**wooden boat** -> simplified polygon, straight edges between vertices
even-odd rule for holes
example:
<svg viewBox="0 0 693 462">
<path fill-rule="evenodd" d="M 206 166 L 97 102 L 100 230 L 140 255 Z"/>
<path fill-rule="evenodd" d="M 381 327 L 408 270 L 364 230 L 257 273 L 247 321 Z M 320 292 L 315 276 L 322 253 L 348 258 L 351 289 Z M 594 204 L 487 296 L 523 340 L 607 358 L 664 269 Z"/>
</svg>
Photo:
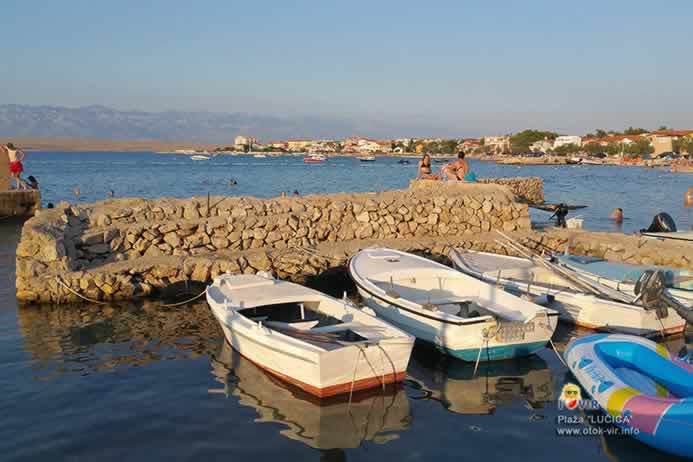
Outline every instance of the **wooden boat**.
<svg viewBox="0 0 693 462">
<path fill-rule="evenodd" d="M 558 313 L 517 297 L 502 290 L 433 261 L 399 251 L 385 248 L 373 248 L 360 251 L 349 262 L 349 272 L 366 304 L 374 310 L 378 315 L 422 340 L 434 344 L 440 351 L 467 361 L 490 361 L 529 355 L 543 349 L 556 328 Z"/>
<path fill-rule="evenodd" d="M 239 353 L 265 370 L 315 396 L 324 397 L 375 387 L 403 380 L 414 341 L 412 337 L 372 315 L 358 309 L 348 302 L 334 299 L 317 291 L 292 283 L 273 279 L 268 274 L 256 275 L 223 275 L 216 278 L 207 290 L 207 300 L 212 312 L 219 322 L 228 341 Z"/>
<path fill-rule="evenodd" d="M 303 161 L 307 163 L 315 163 L 324 162 L 328 159 L 325 155 L 321 154 L 311 154 L 305 157 L 304 157 Z"/>
<path fill-rule="evenodd" d="M 363 156 L 357 157 L 358 160 L 362 162 L 372 162 L 376 161 L 376 157 L 371 155 L 372 156 Z"/>
<path fill-rule="evenodd" d="M 655 333 L 672 334 L 683 332 L 686 322 L 673 310 L 668 310 L 663 318 L 657 310 L 647 310 L 642 306 L 608 299 L 586 292 L 567 279 L 545 267 L 537 264 L 528 258 L 518 257 L 471 251 L 459 252 L 453 250 L 450 254 L 454 267 L 464 273 L 484 281 L 507 288 L 516 293 L 528 294 L 534 297 L 541 297 L 542 303 L 560 313 L 559 319 L 565 322 L 593 329 L 604 329 L 617 332 L 639 335 L 646 335 Z M 616 290 L 604 286 L 603 291 L 606 296 Z"/>
<path fill-rule="evenodd" d="M 585 277 L 599 283 L 626 293 L 634 295 L 635 284 L 642 273 L 648 269 L 656 269 L 663 270 L 667 276 L 668 293 L 683 304 L 693 304 L 693 271 L 689 270 L 668 268 L 656 266 L 642 266 L 608 261 L 600 258 L 578 256 L 566 254 L 557 257 L 559 263 L 579 273 Z"/>
<path fill-rule="evenodd" d="M 411 425 L 411 410 L 406 391 L 401 384 L 388 386 L 385 391 L 375 388 L 354 393 L 350 400 L 348 394 L 320 400 L 280 380 L 243 358 L 229 346 L 228 342 L 223 342 L 218 352 L 211 357 L 212 373 L 220 386 L 208 390 L 213 394 L 235 397 L 240 405 L 254 412 L 243 412 L 239 417 L 244 421 L 268 424 L 266 430 L 317 449 L 350 448 L 360 447 L 366 441 L 390 441 L 396 435 L 409 429 Z"/>
<path fill-rule="evenodd" d="M 664 346 L 642 338 L 624 335 L 597 334 L 576 339 L 570 342 L 565 352 L 566 361 L 571 371 L 584 390 L 596 402 L 603 412 L 611 416 L 613 423 L 626 430 L 628 434 L 645 444 L 665 452 L 689 458 L 693 457 L 693 375 L 693 366 L 677 359 Z M 564 405 L 579 407 L 584 402 L 578 395 L 574 402 L 564 401 Z"/>
</svg>

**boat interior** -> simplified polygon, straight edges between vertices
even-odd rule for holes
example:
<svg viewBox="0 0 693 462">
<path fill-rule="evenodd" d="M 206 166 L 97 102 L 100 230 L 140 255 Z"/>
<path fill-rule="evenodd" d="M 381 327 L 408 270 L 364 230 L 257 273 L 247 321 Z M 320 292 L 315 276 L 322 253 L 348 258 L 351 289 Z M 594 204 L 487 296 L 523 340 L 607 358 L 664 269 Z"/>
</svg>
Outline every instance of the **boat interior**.
<svg viewBox="0 0 693 462">
<path fill-rule="evenodd" d="M 238 313 L 253 321 L 280 332 L 326 349 L 334 349 L 345 343 L 353 343 L 364 342 L 374 337 L 368 333 L 373 331 L 373 326 L 366 326 L 353 322 L 348 313 L 340 319 L 318 309 L 321 302 L 317 301 L 305 301 L 264 305 L 237 310 Z"/>
<path fill-rule="evenodd" d="M 388 297 L 395 299 L 399 298 L 418 304 L 424 310 L 446 314 L 465 320 L 473 320 L 477 321 L 481 318 L 498 318 L 505 321 L 515 321 L 524 320 L 525 316 L 520 312 L 507 307 L 497 301 L 482 297 L 478 291 L 465 280 L 454 277 L 454 273 L 446 276 L 439 271 L 424 270 L 416 271 L 416 276 L 405 276 L 400 272 L 395 272 L 388 275 L 377 275 L 369 280 L 376 286 L 383 290 Z M 464 287 L 464 294 L 459 293 L 460 287 Z"/>
<path fill-rule="evenodd" d="M 523 259 L 483 253 L 474 253 L 468 252 L 459 255 L 462 262 L 473 271 L 481 275 L 488 280 L 506 280 L 518 283 L 546 286 L 555 289 L 570 289 L 571 283 L 554 272 L 537 265 L 530 261 Z"/>
<path fill-rule="evenodd" d="M 693 382 L 690 378 L 690 371 L 666 358 L 654 351 L 642 345 L 629 342 L 604 342 L 595 346 L 595 351 L 599 357 L 623 382 L 645 394 L 656 396 L 663 390 L 677 398 L 693 398 Z"/>
</svg>

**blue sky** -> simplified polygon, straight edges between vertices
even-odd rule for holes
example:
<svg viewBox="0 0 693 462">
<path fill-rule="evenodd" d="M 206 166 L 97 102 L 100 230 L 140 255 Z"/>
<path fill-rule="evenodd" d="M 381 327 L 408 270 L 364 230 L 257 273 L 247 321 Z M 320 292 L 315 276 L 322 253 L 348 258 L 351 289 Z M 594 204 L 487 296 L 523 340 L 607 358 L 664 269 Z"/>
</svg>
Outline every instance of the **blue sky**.
<svg viewBox="0 0 693 462">
<path fill-rule="evenodd" d="M 78 106 L 101 104 L 121 109 L 244 112 L 285 115 L 320 115 L 382 121 L 409 127 L 423 126 L 432 135 L 477 135 L 536 127 L 568 132 L 636 125 L 693 128 L 693 38 L 691 1 L 668 1 L 662 4 L 640 1 L 478 1 L 284 1 L 172 0 L 66 1 L 2 0 L 0 53 L 6 64 L 0 68 L 0 103 Z"/>
</svg>

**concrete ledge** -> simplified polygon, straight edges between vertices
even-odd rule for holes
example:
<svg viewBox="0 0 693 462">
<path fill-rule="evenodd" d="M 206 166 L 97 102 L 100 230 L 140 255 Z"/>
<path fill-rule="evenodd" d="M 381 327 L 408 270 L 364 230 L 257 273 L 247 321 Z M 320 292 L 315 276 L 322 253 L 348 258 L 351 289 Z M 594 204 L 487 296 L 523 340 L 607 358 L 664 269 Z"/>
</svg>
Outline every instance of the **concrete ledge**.
<svg viewBox="0 0 693 462">
<path fill-rule="evenodd" d="M 0 217 L 13 216 L 33 215 L 40 207 L 41 201 L 41 196 L 39 190 L 10 190 L 8 191 L 0 191 Z"/>
</svg>

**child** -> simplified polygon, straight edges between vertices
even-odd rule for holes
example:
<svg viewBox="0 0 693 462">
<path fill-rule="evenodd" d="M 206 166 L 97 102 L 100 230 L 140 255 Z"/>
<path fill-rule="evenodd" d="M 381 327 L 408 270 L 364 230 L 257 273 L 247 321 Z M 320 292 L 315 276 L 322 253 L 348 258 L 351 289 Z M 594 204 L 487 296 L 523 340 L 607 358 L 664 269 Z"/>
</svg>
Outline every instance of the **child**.
<svg viewBox="0 0 693 462">
<path fill-rule="evenodd" d="M 9 157 L 10 163 L 9 167 L 11 176 L 15 179 L 16 185 L 16 189 L 27 189 L 27 187 L 21 179 L 21 174 L 23 171 L 23 166 L 22 161 L 26 158 L 26 154 L 23 150 L 18 149 L 11 143 L 7 143 L 6 148 Z"/>
</svg>

